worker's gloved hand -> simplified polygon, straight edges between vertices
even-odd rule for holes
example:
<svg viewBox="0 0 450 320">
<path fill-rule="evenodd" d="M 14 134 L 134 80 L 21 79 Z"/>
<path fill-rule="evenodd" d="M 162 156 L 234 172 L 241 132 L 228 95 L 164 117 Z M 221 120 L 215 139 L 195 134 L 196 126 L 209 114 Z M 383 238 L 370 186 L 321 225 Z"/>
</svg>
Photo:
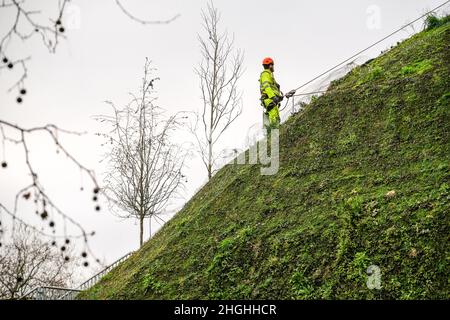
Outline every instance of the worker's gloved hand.
<svg viewBox="0 0 450 320">
<path fill-rule="evenodd" d="M 284 96 L 276 96 L 272 98 L 272 101 L 276 104 L 278 104 L 283 100 Z"/>
<path fill-rule="evenodd" d="M 294 90 L 289 91 L 288 94 L 287 92 L 285 96 L 288 98 L 292 97 L 295 93 L 297 91 Z"/>
<path fill-rule="evenodd" d="M 283 100 L 284 96 L 274 96 L 274 97 L 270 99 L 272 99 L 272 103 L 275 105 L 277 105 Z"/>
</svg>

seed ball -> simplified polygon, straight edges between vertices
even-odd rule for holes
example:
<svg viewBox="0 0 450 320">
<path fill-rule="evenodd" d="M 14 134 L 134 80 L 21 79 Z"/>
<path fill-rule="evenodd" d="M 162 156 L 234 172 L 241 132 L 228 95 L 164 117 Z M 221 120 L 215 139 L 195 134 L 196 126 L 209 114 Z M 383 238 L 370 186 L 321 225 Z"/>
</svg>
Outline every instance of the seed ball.
<svg viewBox="0 0 450 320">
<path fill-rule="evenodd" d="M 22 88 L 20 91 L 21 96 L 22 95 L 25 95 L 27 93 L 26 89 Z"/>
<path fill-rule="evenodd" d="M 100 190 L 97 186 L 96 188 L 94 188 L 93 192 L 95 193 L 93 194 L 98 194 Z"/>
<path fill-rule="evenodd" d="M 21 97 L 17 97 L 16 101 L 18 102 L 16 103 L 22 103 L 23 99 Z"/>
<path fill-rule="evenodd" d="M 5 161 L 4 160 L 1 164 L 2 168 L 6 168 L 7 166 L 7 162 Z"/>
<path fill-rule="evenodd" d="M 66 249 L 65 245 L 64 247 L 63 245 L 61 248 L 61 251 L 65 251 Z"/>
<path fill-rule="evenodd" d="M 47 211 L 44 210 L 41 214 L 42 215 L 40 215 L 43 220 L 47 219 L 48 215 Z"/>
<path fill-rule="evenodd" d="M 59 30 L 59 32 L 64 33 L 65 30 L 64 27 L 60 27 Z"/>
<path fill-rule="evenodd" d="M 98 211 L 100 211 L 100 206 L 96 205 L 98 206 L 95 206 L 95 210 Z"/>
<path fill-rule="evenodd" d="M 56 25 L 61 25 L 61 21 L 59 19 L 56 21 Z"/>
<path fill-rule="evenodd" d="M 8 63 L 7 67 L 10 69 L 14 68 L 13 67 L 13 63 L 9 62 L 11 63 Z"/>
<path fill-rule="evenodd" d="M 97 195 L 96 197 L 95 195 L 93 198 L 93 201 L 97 201 L 98 199 Z"/>
<path fill-rule="evenodd" d="M 52 241 L 51 245 L 54 246 L 56 246 L 56 241 Z"/>
<path fill-rule="evenodd" d="M 8 63 L 8 60 L 5 56 L 2 60 L 3 63 Z"/>
<path fill-rule="evenodd" d="M 65 256 L 64 260 L 67 262 L 71 259 L 67 256 Z"/>
<path fill-rule="evenodd" d="M 87 253 L 86 252 L 82 252 L 81 256 L 84 258 L 88 257 L 87 256 Z"/>
<path fill-rule="evenodd" d="M 55 224 L 52 220 L 49 224 L 49 226 L 53 228 L 55 225 Z"/>
<path fill-rule="evenodd" d="M 83 263 L 84 267 L 88 267 L 89 263 L 87 261 Z"/>
<path fill-rule="evenodd" d="M 68 240 L 67 238 L 65 241 L 66 244 L 69 244 L 70 242 L 69 238 Z"/>
</svg>

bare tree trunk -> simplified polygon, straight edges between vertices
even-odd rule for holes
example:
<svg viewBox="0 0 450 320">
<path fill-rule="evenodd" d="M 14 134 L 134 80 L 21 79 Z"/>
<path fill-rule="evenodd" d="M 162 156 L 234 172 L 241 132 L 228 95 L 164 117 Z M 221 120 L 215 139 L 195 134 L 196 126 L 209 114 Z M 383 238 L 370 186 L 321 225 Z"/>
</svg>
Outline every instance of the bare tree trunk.
<svg viewBox="0 0 450 320">
<path fill-rule="evenodd" d="M 140 248 L 143 244 L 143 240 L 144 224 L 144 218 L 142 215 L 140 218 L 140 239 L 139 237 Z"/>
<path fill-rule="evenodd" d="M 213 145 L 211 139 L 212 139 L 211 135 L 210 135 L 208 143 L 208 165 L 207 169 L 208 173 L 208 180 L 211 179 L 212 175 L 213 159 Z"/>
</svg>

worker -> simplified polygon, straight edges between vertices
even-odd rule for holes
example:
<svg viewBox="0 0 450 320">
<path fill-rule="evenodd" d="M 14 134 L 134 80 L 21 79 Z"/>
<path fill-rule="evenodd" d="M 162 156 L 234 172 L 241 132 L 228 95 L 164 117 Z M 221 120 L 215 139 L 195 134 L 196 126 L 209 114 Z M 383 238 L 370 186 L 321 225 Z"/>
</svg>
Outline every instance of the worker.
<svg viewBox="0 0 450 320">
<path fill-rule="evenodd" d="M 267 131 L 267 133 L 270 133 L 270 130 L 279 128 L 280 120 L 279 110 L 281 101 L 283 100 L 284 96 L 280 89 L 280 85 L 276 81 L 273 74 L 274 72 L 274 60 L 269 57 L 264 58 L 262 63 L 264 69 L 260 76 L 260 80 L 261 103 L 264 108 L 263 120 L 263 124 Z M 293 90 L 285 96 L 289 98 L 296 92 Z"/>
</svg>

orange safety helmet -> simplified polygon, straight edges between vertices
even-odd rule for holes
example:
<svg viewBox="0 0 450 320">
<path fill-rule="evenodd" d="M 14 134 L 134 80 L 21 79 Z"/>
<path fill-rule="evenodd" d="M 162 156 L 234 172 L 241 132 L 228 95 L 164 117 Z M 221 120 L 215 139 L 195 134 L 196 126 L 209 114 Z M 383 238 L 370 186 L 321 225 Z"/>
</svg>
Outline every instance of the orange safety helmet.
<svg viewBox="0 0 450 320">
<path fill-rule="evenodd" d="M 267 65 L 274 64 L 274 62 L 272 58 L 268 57 L 267 57 L 265 58 L 264 58 L 262 63 L 263 65 Z"/>
</svg>

